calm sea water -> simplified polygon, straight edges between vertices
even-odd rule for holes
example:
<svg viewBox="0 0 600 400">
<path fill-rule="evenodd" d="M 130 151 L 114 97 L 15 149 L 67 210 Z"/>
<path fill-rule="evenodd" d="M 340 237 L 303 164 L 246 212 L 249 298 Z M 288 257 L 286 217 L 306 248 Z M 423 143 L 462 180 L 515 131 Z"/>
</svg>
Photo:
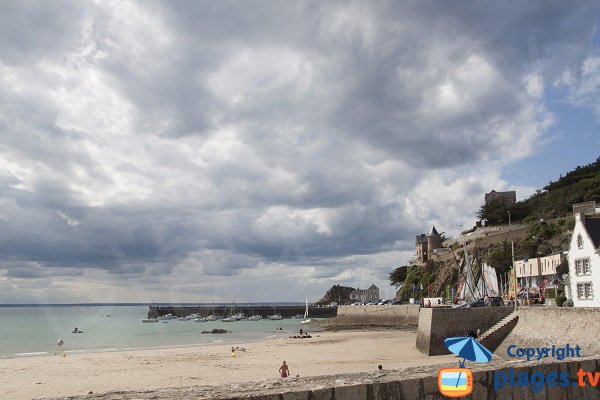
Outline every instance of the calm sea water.
<svg viewBox="0 0 600 400">
<path fill-rule="evenodd" d="M 218 321 L 202 322 L 171 320 L 166 323 L 142 323 L 141 319 L 146 318 L 148 310 L 147 306 L 44 306 L 40 307 L 0 307 L 0 357 L 23 357 L 35 355 L 54 354 L 58 352 L 90 352 L 127 350 L 145 348 L 170 347 L 196 345 L 235 344 L 289 336 L 297 333 L 301 327 L 300 320 L 296 319 L 249 321 L 239 321 L 230 323 Z M 200 334 L 204 330 L 210 331 L 216 327 L 233 331 L 229 334 Z M 77 334 L 71 333 L 76 326 L 85 333 Z M 56 344 L 60 338 L 65 342 L 61 348 Z M 283 332 L 275 332 L 278 327 L 283 328 Z"/>
</svg>

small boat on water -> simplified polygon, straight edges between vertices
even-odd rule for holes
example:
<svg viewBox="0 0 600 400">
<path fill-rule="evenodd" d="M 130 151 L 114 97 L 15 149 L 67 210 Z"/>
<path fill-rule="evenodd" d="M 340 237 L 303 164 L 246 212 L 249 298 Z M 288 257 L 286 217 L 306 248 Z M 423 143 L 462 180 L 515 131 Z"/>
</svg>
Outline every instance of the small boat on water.
<svg viewBox="0 0 600 400">
<path fill-rule="evenodd" d="M 216 316 L 213 314 L 206 316 L 206 321 L 214 321 L 218 320 L 217 316 Z"/>
<path fill-rule="evenodd" d="M 253 315 L 247 318 L 249 319 L 247 320 L 252 321 L 258 321 L 263 319 L 264 318 L 260 315 Z"/>
<path fill-rule="evenodd" d="M 231 317 L 224 318 L 223 317 L 222 322 L 236 322 L 237 320 L 233 316 Z"/>
<path fill-rule="evenodd" d="M 301 324 L 306 324 L 312 322 L 312 320 L 308 318 L 308 301 L 306 297 L 306 304 L 304 318 L 301 322 Z"/>
<path fill-rule="evenodd" d="M 158 320 L 168 320 L 178 318 L 174 315 L 170 314 L 165 314 L 167 315 L 160 316 L 159 315 Z"/>
<path fill-rule="evenodd" d="M 283 319 L 282 315 L 278 314 L 276 314 L 269 316 L 269 319 L 272 320 L 281 320 Z"/>
<path fill-rule="evenodd" d="M 243 313 L 238 313 L 232 316 L 236 321 L 238 321 L 244 319 L 246 319 Z"/>
<path fill-rule="evenodd" d="M 206 322 L 208 321 L 206 317 L 197 317 L 199 318 L 195 318 L 194 321 L 195 322 Z"/>
<path fill-rule="evenodd" d="M 150 318 L 148 319 L 142 319 L 141 322 L 144 323 L 154 323 L 159 322 L 158 318 Z"/>
</svg>

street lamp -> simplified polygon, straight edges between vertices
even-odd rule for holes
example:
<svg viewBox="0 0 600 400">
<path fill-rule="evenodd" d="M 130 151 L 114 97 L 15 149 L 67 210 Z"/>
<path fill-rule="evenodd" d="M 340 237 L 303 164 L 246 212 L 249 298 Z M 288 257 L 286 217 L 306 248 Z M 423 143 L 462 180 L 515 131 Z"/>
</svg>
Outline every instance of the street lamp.
<svg viewBox="0 0 600 400">
<path fill-rule="evenodd" d="M 551 249 L 552 255 L 554 254 L 554 248 L 552 244 L 547 240 L 540 237 L 538 237 L 534 235 L 533 237 L 532 235 L 532 239 L 536 240 L 540 240 L 545 242 L 549 245 Z"/>
</svg>

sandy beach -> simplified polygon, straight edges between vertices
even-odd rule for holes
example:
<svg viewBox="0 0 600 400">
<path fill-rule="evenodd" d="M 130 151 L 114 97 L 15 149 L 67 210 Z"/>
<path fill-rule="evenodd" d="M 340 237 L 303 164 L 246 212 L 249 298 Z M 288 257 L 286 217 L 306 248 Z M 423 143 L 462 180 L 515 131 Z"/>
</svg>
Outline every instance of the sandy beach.
<svg viewBox="0 0 600 400">
<path fill-rule="evenodd" d="M 269 379 L 279 379 L 278 370 L 282 360 L 287 360 L 291 375 L 301 377 L 375 371 L 380 363 L 386 369 L 391 369 L 451 362 L 456 359 L 452 356 L 427 357 L 415 349 L 416 333 L 403 331 L 387 330 L 361 332 L 323 332 L 315 335 L 310 339 L 276 339 L 235 345 L 247 349 L 239 352 L 232 358 L 231 345 L 223 345 L 77 354 L 5 359 L 0 360 L 0 398 L 16 400 L 97 393 L 120 390 L 145 390 L 202 385 L 219 385 Z"/>
</svg>

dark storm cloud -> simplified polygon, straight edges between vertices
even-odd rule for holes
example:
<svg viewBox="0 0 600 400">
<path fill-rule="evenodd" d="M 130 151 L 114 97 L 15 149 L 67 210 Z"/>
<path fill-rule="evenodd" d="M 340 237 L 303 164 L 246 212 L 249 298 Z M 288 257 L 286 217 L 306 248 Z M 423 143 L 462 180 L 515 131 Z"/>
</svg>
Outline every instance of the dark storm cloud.
<svg viewBox="0 0 600 400">
<path fill-rule="evenodd" d="M 434 219 L 450 226 L 472 218 L 481 193 L 499 182 L 499 171 L 508 161 L 531 154 L 554 117 L 544 108 L 543 87 L 590 56 L 599 8 L 597 3 L 530 2 L 526 4 L 354 2 L 186 2 L 99 3 L 7 2 L 0 17 L 0 163 L 0 252 L 13 264 L 2 266 L 6 277 L 32 278 L 50 276 L 52 271 L 93 269 L 149 281 L 172 274 L 177 268 L 188 268 L 205 276 L 234 276 L 270 264 L 310 266 L 315 279 L 336 276 L 345 268 L 330 260 L 411 250 L 413 234 L 425 231 Z M 465 200 L 455 193 L 474 194 Z"/>
</svg>

